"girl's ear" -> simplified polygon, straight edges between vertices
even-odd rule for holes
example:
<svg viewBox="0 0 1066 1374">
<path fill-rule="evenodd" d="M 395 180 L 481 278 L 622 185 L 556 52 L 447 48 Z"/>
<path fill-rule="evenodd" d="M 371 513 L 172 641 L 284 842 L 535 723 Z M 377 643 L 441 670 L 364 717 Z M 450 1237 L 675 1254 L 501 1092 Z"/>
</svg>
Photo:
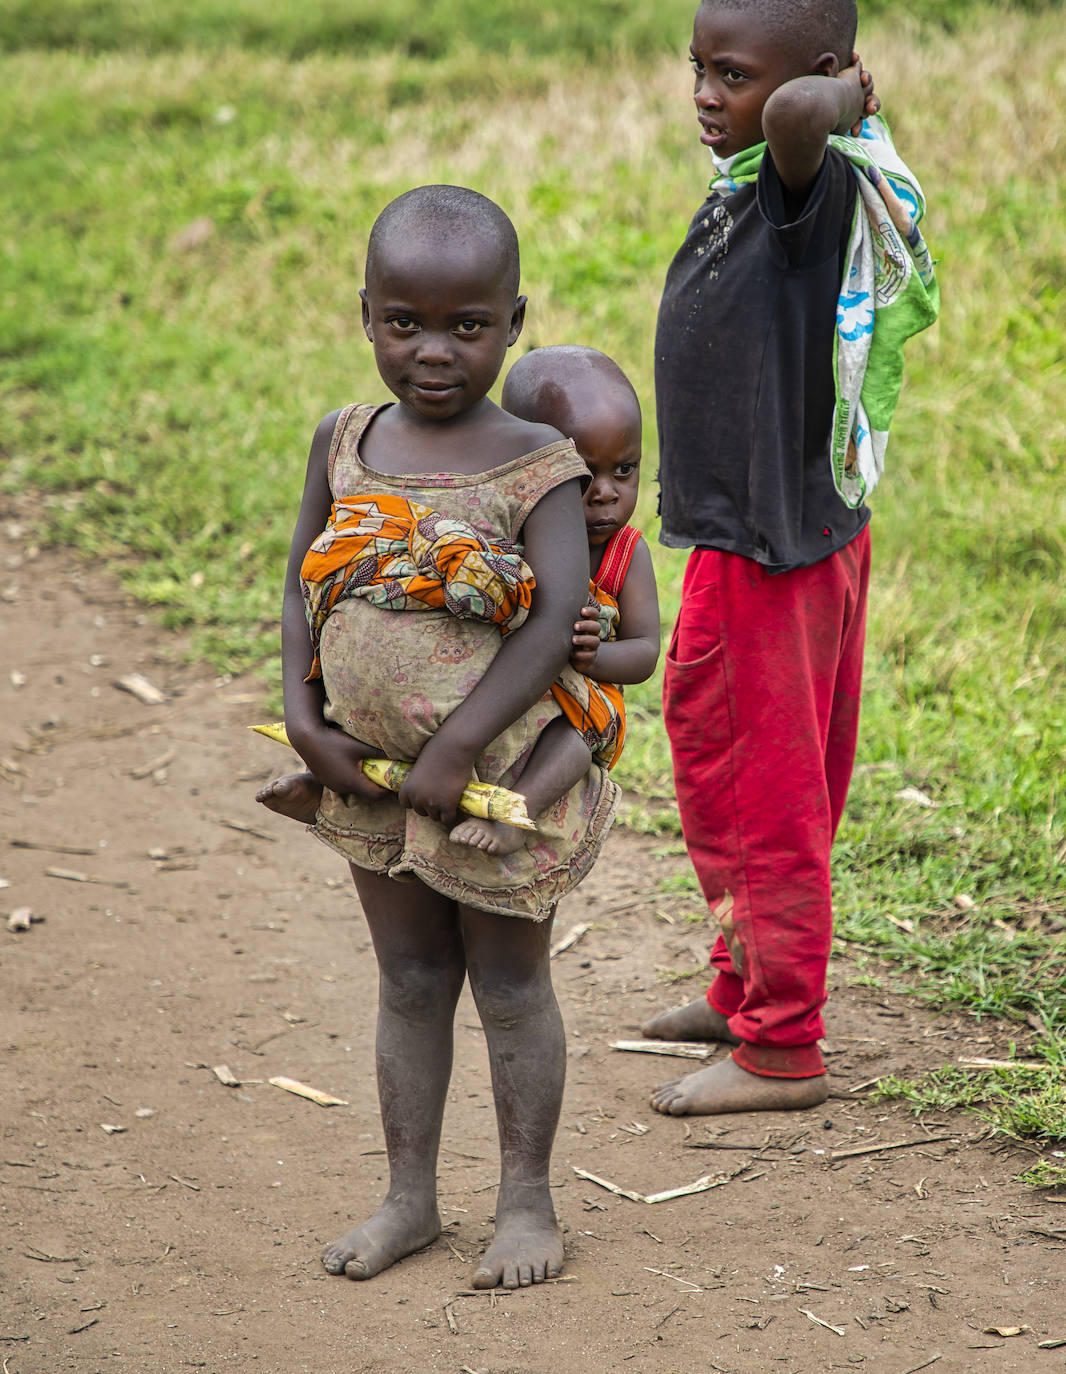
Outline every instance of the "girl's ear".
<svg viewBox="0 0 1066 1374">
<path fill-rule="evenodd" d="M 512 346 L 517 340 L 523 328 L 526 308 L 528 299 L 524 294 L 517 298 L 514 311 L 511 320 L 507 343 L 508 347 Z"/>
<path fill-rule="evenodd" d="M 841 70 L 839 60 L 833 52 L 825 52 L 819 56 L 811 69 L 811 74 L 829 77 L 836 77 Z"/>
<path fill-rule="evenodd" d="M 370 320 L 370 316 L 366 288 L 359 290 L 359 295 L 361 302 L 363 328 L 368 340 L 373 344 L 373 338 Z"/>
</svg>

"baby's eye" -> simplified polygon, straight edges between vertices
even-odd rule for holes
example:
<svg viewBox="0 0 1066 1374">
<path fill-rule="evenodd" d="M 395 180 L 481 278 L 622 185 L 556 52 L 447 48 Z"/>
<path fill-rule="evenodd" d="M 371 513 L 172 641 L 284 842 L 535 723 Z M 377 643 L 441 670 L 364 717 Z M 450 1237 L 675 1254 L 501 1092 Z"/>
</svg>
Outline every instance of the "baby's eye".
<svg viewBox="0 0 1066 1374">
<path fill-rule="evenodd" d="M 626 462 L 618 465 L 615 470 L 616 476 L 624 478 L 633 474 L 637 469 L 637 464 L 632 462 Z"/>
<path fill-rule="evenodd" d="M 456 328 L 455 332 L 461 336 L 470 337 L 475 335 L 481 331 L 484 327 L 483 322 L 474 320 L 467 320 L 461 322 Z"/>
</svg>

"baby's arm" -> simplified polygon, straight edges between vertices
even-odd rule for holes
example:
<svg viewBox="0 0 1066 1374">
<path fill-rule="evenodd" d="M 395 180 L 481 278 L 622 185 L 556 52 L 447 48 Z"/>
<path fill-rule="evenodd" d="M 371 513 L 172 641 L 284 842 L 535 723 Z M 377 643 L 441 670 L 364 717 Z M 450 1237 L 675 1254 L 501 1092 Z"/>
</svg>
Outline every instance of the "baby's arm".
<svg viewBox="0 0 1066 1374">
<path fill-rule="evenodd" d="M 803 195 L 812 184 L 822 164 L 829 135 L 857 129 L 864 115 L 875 113 L 881 105 L 873 90 L 872 76 L 863 69 L 858 53 L 852 53 L 852 66 L 833 73 L 800 77 L 781 85 L 767 100 L 762 117 L 763 130 L 774 165 L 786 189 L 795 195 Z"/>
<path fill-rule="evenodd" d="M 637 544 L 619 596 L 619 637 L 614 641 L 599 642 L 597 621 L 581 620 L 575 624 L 571 662 L 576 669 L 596 681 L 622 685 L 639 683 L 648 679 L 654 671 L 660 651 L 660 620 L 656 583 L 649 547 L 642 539 Z"/>
<path fill-rule="evenodd" d="M 450 825 L 455 820 L 457 799 L 471 774 L 476 759 L 492 741 L 546 693 L 568 659 L 570 651 L 570 628 L 588 586 L 587 544 L 579 486 L 575 478 L 550 491 L 532 509 L 523 528 L 524 557 L 537 578 L 531 611 L 521 628 L 507 636 L 479 683 L 465 700 L 452 712 L 422 749 L 400 793 L 400 800 L 415 811 Z"/>
<path fill-rule="evenodd" d="M 282 671 L 286 729 L 291 745 L 317 779 L 336 792 L 372 799 L 382 795 L 382 790 L 365 777 L 359 762 L 375 751 L 324 720 L 325 691 L 321 679 L 304 682 L 313 662 L 312 644 L 302 597 L 300 570 L 306 551 L 327 525 L 332 503 L 327 474 L 328 452 L 339 411 L 328 415 L 317 428 L 311 446 L 302 500 L 291 544 L 286 576 L 282 616 Z"/>
</svg>

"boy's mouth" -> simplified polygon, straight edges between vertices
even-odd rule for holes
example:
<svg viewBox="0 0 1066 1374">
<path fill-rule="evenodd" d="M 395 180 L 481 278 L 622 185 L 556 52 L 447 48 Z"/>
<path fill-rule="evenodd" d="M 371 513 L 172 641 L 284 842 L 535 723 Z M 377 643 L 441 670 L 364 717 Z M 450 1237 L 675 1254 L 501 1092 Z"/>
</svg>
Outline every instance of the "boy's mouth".
<svg viewBox="0 0 1066 1374">
<path fill-rule="evenodd" d="M 699 121 L 701 129 L 700 141 L 706 146 L 714 148 L 721 145 L 727 137 L 726 131 L 719 125 L 700 116 Z"/>
</svg>

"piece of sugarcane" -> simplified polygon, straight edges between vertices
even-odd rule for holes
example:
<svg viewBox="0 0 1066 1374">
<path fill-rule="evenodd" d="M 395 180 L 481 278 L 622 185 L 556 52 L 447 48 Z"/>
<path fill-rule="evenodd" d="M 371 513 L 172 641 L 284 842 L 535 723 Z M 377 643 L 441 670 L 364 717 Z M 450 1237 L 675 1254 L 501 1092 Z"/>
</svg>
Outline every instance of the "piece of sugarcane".
<svg viewBox="0 0 1066 1374">
<path fill-rule="evenodd" d="M 458 806 L 461 811 L 482 818 L 502 822 L 525 830 L 536 831 L 536 825 L 529 816 L 523 796 L 505 788 L 471 780 L 459 798 Z M 398 792 L 412 765 L 404 761 L 379 758 L 363 759 L 361 766 L 365 775 L 376 784 L 394 792 Z M 248 728 L 277 742 L 291 747 L 283 722 L 263 725 L 255 725 Z"/>
</svg>

